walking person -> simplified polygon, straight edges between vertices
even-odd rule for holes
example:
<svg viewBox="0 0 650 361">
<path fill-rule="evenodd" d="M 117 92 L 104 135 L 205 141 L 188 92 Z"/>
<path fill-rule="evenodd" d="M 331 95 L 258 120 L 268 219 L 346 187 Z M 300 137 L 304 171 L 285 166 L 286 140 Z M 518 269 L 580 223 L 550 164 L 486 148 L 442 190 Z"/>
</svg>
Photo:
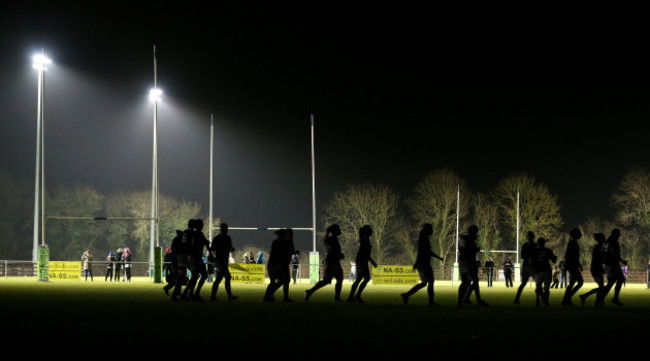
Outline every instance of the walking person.
<svg viewBox="0 0 650 361">
<path fill-rule="evenodd" d="M 351 290 L 347 302 L 354 302 L 365 303 L 361 297 L 363 291 L 371 278 L 370 270 L 368 266 L 369 261 L 375 269 L 377 266 L 376 262 L 371 257 L 371 250 L 372 248 L 370 238 L 373 232 L 371 226 L 365 225 L 359 229 L 359 248 L 355 259 L 356 273 L 356 278 L 351 287 Z"/>
<path fill-rule="evenodd" d="M 482 299 L 480 294 L 477 258 L 477 254 L 479 250 L 477 243 L 478 226 L 472 225 L 465 234 L 461 235 L 461 241 L 459 245 L 459 253 L 458 257 L 459 263 L 459 269 L 461 280 L 458 291 L 458 305 L 467 304 L 471 303 L 469 299 L 472 292 L 475 294 L 477 305 L 488 306 L 489 304 Z"/>
<path fill-rule="evenodd" d="M 613 286 L 614 288 L 614 296 L 611 301 L 613 303 L 619 306 L 623 305 L 620 301 L 619 296 L 622 285 L 625 280 L 621 265 L 627 265 L 627 261 L 621 258 L 620 245 L 619 241 L 620 235 L 620 230 L 614 228 L 601 249 L 601 253 L 603 258 L 603 265 L 607 278 L 607 282 L 602 292 L 602 301 L 604 304 L 604 300 Z"/>
<path fill-rule="evenodd" d="M 283 274 L 283 278 L 282 276 L 284 282 L 282 286 L 283 290 L 283 302 L 293 302 L 289 296 L 289 289 L 291 281 L 291 272 L 292 272 L 290 264 L 296 251 L 293 239 L 293 229 L 287 228 L 285 231 L 285 253 L 281 260 L 281 271 Z"/>
<path fill-rule="evenodd" d="M 288 230 L 284 229 L 276 230 L 276 238 L 272 243 L 267 265 L 267 270 L 270 281 L 263 298 L 265 302 L 274 302 L 274 293 L 279 289 L 289 284 L 289 266 L 290 258 L 294 251 L 293 246 L 293 242 L 289 240 Z M 288 287 L 284 289 L 284 301 L 289 302 L 293 301 L 289 298 Z"/>
<path fill-rule="evenodd" d="M 513 273 L 514 265 L 511 260 L 510 257 L 507 257 L 502 265 L 504 272 L 505 284 L 507 288 L 509 287 L 513 287 L 513 283 L 512 278 Z"/>
<path fill-rule="evenodd" d="M 194 227 L 191 233 L 191 238 L 190 247 L 188 255 L 188 261 L 191 273 L 191 276 L 183 293 L 183 298 L 201 302 L 204 300 L 200 297 L 201 289 L 207 278 L 207 271 L 206 266 L 203 260 L 204 249 L 210 247 L 210 243 L 205 237 L 202 231 L 203 227 L 203 223 L 202 219 L 194 219 Z"/>
<path fill-rule="evenodd" d="M 85 281 L 87 281 L 88 277 L 90 274 L 91 282 L 93 281 L 92 266 L 91 262 L 95 259 L 93 255 L 89 248 L 82 255 L 81 259 L 83 263 L 82 264 L 82 268 L 83 272 L 85 275 Z"/>
<path fill-rule="evenodd" d="M 171 298 L 172 301 L 187 300 L 181 293 L 181 289 L 185 284 L 186 288 L 188 281 L 187 276 L 187 272 L 189 265 L 189 259 L 188 259 L 191 247 L 192 239 L 192 234 L 195 220 L 191 218 L 188 222 L 188 226 L 185 230 L 181 232 L 180 237 L 174 239 L 178 241 L 176 247 L 172 241 L 172 258 L 176 257 L 176 268 L 177 274 L 173 292 Z"/>
<path fill-rule="evenodd" d="M 335 301 L 342 301 L 340 296 L 342 287 L 343 277 L 343 273 L 340 261 L 344 258 L 338 238 L 341 233 L 340 226 L 337 224 L 332 224 L 327 228 L 324 242 L 326 249 L 325 266 L 323 279 L 316 283 L 312 288 L 305 291 L 305 301 L 309 301 L 314 292 L 327 285 L 331 284 L 332 280 L 335 279 Z"/>
<path fill-rule="evenodd" d="M 232 240 L 228 233 L 228 225 L 225 223 L 220 223 L 220 233 L 213 238 L 210 248 L 214 259 L 214 266 L 216 273 L 216 278 L 212 286 L 210 300 L 215 302 L 219 286 L 222 280 L 224 280 L 224 287 L 226 291 L 228 301 L 236 300 L 239 297 L 232 295 L 231 284 L 232 277 L 229 270 L 229 254 L 235 250 L 232 244 Z"/>
<path fill-rule="evenodd" d="M 567 306 L 573 305 L 572 298 L 584 283 L 582 275 L 582 266 L 580 262 L 580 249 L 578 241 L 582 236 L 581 231 L 577 228 L 575 228 L 570 231 L 570 238 L 567 244 L 566 252 L 565 253 L 566 267 L 569 278 L 569 283 L 566 288 L 562 303 L 562 305 Z"/>
<path fill-rule="evenodd" d="M 535 271 L 535 280 L 536 288 L 535 292 L 536 296 L 536 306 L 540 306 L 542 304 L 549 307 L 550 289 L 552 270 L 550 262 L 556 263 L 557 258 L 551 250 L 545 247 L 546 240 L 540 237 L 537 241 L 537 246 L 534 251 L 534 255 L 532 258 L 532 267 Z"/>
<path fill-rule="evenodd" d="M 176 261 L 177 252 L 176 250 L 180 241 L 183 232 L 180 230 L 176 230 L 176 237 L 173 238 L 170 247 L 167 248 L 165 253 L 163 257 L 163 274 L 165 275 L 165 279 L 167 284 L 162 288 L 166 295 L 168 295 L 170 290 L 174 287 L 176 282 L 176 278 L 178 274 L 177 269 L 177 259 Z"/>
<path fill-rule="evenodd" d="M 536 247 L 535 238 L 535 234 L 530 230 L 527 234 L 527 241 L 522 245 L 521 254 L 521 258 L 523 262 L 520 273 L 521 277 L 521 283 L 518 289 L 515 297 L 514 304 L 519 304 L 521 295 L 522 292 L 530 278 L 534 275 L 534 271 L 532 268 L 531 264 L 533 253 Z"/>
<path fill-rule="evenodd" d="M 487 271 L 487 287 L 492 287 L 493 285 L 494 271 L 494 266 L 495 266 L 494 262 L 491 257 L 488 257 L 488 258 L 484 265 Z"/>
<path fill-rule="evenodd" d="M 580 302 L 584 307 L 586 298 L 593 294 L 596 294 L 595 307 L 602 307 L 602 301 L 601 297 L 604 286 L 604 271 L 601 251 L 602 247 L 606 240 L 604 233 L 598 233 L 593 235 L 593 236 L 597 243 L 592 249 L 591 255 L 590 272 L 594 281 L 597 285 L 597 287 L 587 292 L 579 295 Z"/>
<path fill-rule="evenodd" d="M 106 264 L 107 266 L 105 278 L 105 282 L 108 281 L 112 281 L 114 266 L 115 257 L 114 256 L 112 251 L 110 251 L 107 257 L 107 262 Z"/>
<path fill-rule="evenodd" d="M 402 299 L 404 304 L 407 304 L 410 297 L 421 289 L 427 286 L 428 304 L 431 305 L 438 305 L 434 301 L 434 278 L 433 269 L 431 265 L 431 258 L 434 257 L 443 262 L 443 258 L 434 253 L 431 248 L 430 237 L 433 233 L 433 226 L 427 223 L 422 226 L 417 243 L 417 252 L 415 265 L 413 265 L 413 269 L 418 271 L 420 282 L 411 288 L 408 292 L 401 294 Z"/>
</svg>

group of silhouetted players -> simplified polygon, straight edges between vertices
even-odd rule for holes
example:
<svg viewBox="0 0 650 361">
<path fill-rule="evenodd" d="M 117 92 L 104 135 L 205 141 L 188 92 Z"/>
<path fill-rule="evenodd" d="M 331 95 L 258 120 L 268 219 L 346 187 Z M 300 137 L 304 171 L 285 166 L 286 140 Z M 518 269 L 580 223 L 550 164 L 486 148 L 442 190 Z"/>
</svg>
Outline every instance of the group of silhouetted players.
<svg viewBox="0 0 650 361">
<path fill-rule="evenodd" d="M 590 295 L 596 295 L 594 306 L 604 307 L 604 299 L 614 287 L 614 296 L 611 302 L 622 307 L 619 297 L 620 291 L 625 279 L 621 265 L 627 265 L 627 261 L 622 259 L 619 244 L 620 233 L 619 229 L 613 229 L 609 237 L 605 237 L 604 233 L 597 233 L 593 235 L 596 243 L 593 247 L 591 255 L 590 272 L 598 287 L 578 296 L 582 305 Z M 555 263 L 557 258 L 550 249 L 545 248 L 545 238 L 539 238 L 536 243 L 534 232 L 528 232 L 527 241 L 522 247 L 521 255 L 523 262 L 521 274 L 522 282 L 517 291 L 514 302 L 519 305 L 520 296 L 529 278 L 534 277 L 536 284 L 536 304 L 549 305 L 549 292 L 552 272 L 550 262 Z M 575 228 L 570 231 L 570 238 L 567 244 L 565 255 L 566 267 L 569 279 L 562 301 L 562 305 L 571 306 L 573 297 L 584 283 L 582 275 L 583 268 L 580 259 L 580 248 L 578 240 L 582 238 L 582 234 L 579 229 Z"/>
<path fill-rule="evenodd" d="M 172 288 L 171 300 L 184 300 L 202 301 L 200 291 L 208 275 L 202 256 L 206 247 L 213 256 L 216 273 L 216 279 L 212 286 L 210 300 L 215 300 L 220 283 L 223 279 L 228 301 L 237 300 L 231 290 L 231 277 L 228 267 L 230 253 L 234 251 L 227 224 L 221 223 L 219 233 L 210 243 L 202 233 L 203 223 L 199 218 L 188 221 L 188 229 L 178 232 L 171 245 L 170 276 L 164 290 L 167 295 Z M 607 239 L 602 233 L 594 234 L 596 244 L 593 249 L 590 271 L 598 287 L 578 297 L 584 306 L 587 296 L 596 295 L 595 306 L 604 307 L 604 300 L 611 288 L 615 288 L 613 303 L 620 306 L 619 293 L 625 278 L 620 265 L 628 263 L 621 258 L 619 242 L 620 231 L 615 228 Z M 542 238 L 535 239 L 534 232 L 528 232 L 527 241 L 522 245 L 521 256 L 523 262 L 521 270 L 522 281 L 516 293 L 514 303 L 519 304 L 522 291 L 531 277 L 535 280 L 536 305 L 548 306 L 552 273 L 551 262 L 555 263 L 557 258 L 551 250 L 545 247 L 546 240 Z M 283 288 L 283 302 L 293 302 L 289 296 L 289 286 L 291 278 L 290 263 L 295 252 L 292 228 L 275 230 L 276 237 L 273 241 L 266 268 L 270 281 L 262 300 L 266 302 L 272 302 L 276 291 Z M 476 256 L 480 250 L 477 243 L 478 226 L 473 225 L 459 238 L 458 255 L 459 273 L 461 281 L 458 290 L 458 306 L 472 304 L 470 298 L 473 292 L 477 305 L 486 306 L 490 305 L 481 298 L 479 283 L 479 267 Z M 338 238 L 341 233 L 339 225 L 333 224 L 327 228 L 324 243 L 326 249 L 323 278 L 305 292 L 305 301 L 309 301 L 314 292 L 335 281 L 334 297 L 335 301 L 344 301 L 341 297 L 343 277 L 343 269 L 340 262 L 344 258 Z M 432 224 L 423 224 L 419 234 L 416 260 L 413 266 L 421 281 L 400 297 L 406 305 L 410 296 L 427 286 L 428 305 L 436 305 L 434 298 L 434 278 L 431 258 L 444 259 L 432 251 L 429 238 L 433 233 Z M 355 261 L 358 275 L 352 285 L 347 301 L 363 303 L 362 293 L 371 278 L 369 263 L 376 268 L 376 263 L 371 257 L 371 245 L 370 238 L 373 232 L 371 226 L 365 225 L 359 229 L 359 246 Z M 565 254 L 566 266 L 570 280 L 566 288 L 562 305 L 572 305 L 572 298 L 583 284 L 579 239 L 583 236 L 578 228 L 571 231 Z M 189 269 L 191 277 L 186 276 Z"/>
</svg>

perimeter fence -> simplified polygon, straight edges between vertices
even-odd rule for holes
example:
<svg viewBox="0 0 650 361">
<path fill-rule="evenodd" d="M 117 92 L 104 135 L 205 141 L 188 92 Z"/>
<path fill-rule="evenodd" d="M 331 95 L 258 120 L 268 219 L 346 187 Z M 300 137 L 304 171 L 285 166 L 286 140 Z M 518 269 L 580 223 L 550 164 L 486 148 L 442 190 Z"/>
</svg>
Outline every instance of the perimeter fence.
<svg viewBox="0 0 650 361">
<path fill-rule="evenodd" d="M 90 265 L 93 278 L 108 280 L 107 275 L 109 275 L 111 280 L 123 280 L 127 276 L 126 269 L 130 270 L 131 277 L 148 277 L 153 278 L 151 272 L 151 267 L 149 262 L 130 262 L 127 264 L 123 262 L 114 262 L 110 268 L 105 261 L 91 261 Z M 31 261 L 9 260 L 0 260 L 0 279 L 27 277 L 37 277 L 37 264 Z M 296 283 L 310 283 L 310 269 L 318 265 L 320 277 L 322 278 L 324 268 L 322 264 L 314 265 L 302 263 L 295 265 L 294 271 Z M 628 271 L 627 282 L 632 283 L 639 283 L 646 284 L 650 289 L 650 265 L 648 269 L 632 269 Z M 434 268 L 434 276 L 436 280 L 451 280 L 452 272 L 451 268 Z M 354 267 L 350 265 L 342 265 L 345 280 L 354 280 L 355 276 Z M 493 282 L 503 282 L 505 279 L 502 269 L 495 269 L 493 275 Z M 487 280 L 488 274 L 488 269 L 484 267 L 480 267 L 480 277 L 482 281 Z M 584 270 L 583 275 L 585 282 L 593 282 L 593 279 L 587 270 Z M 85 278 L 85 274 L 82 270 L 81 277 Z M 399 267 L 409 268 L 412 266 L 396 266 Z M 78 261 L 71 261 L 73 262 L 82 263 Z"/>
</svg>

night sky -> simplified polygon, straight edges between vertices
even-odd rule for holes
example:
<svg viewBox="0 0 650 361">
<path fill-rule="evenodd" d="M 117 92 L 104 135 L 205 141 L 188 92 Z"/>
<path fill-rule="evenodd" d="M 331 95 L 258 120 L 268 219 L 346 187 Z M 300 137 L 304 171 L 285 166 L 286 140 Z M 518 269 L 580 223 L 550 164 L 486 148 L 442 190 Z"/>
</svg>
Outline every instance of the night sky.
<svg viewBox="0 0 650 361">
<path fill-rule="evenodd" d="M 385 183 L 407 198 L 422 176 L 434 169 L 451 168 L 460 174 L 472 190 L 491 191 L 500 179 L 520 171 L 534 176 L 558 195 L 567 229 L 591 217 L 612 217 L 609 200 L 624 172 L 635 166 L 648 166 L 646 132 L 650 78 L 647 51 L 648 26 L 637 9 L 472 8 L 468 5 L 450 8 L 415 5 L 370 5 L 354 7 L 327 2 L 220 5 L 187 1 L 180 8 L 155 2 L 45 3 L 11 1 L 0 4 L 0 145 L 2 149 L 0 166 L 25 179 L 33 180 L 36 130 L 36 71 L 31 68 L 32 55 L 43 50 L 55 62 L 46 73 L 46 185 L 79 183 L 94 186 L 103 192 L 151 189 L 153 109 L 146 96 L 153 85 L 153 46 L 157 46 L 158 84 L 165 96 L 158 109 L 160 192 L 198 202 L 208 207 L 210 115 L 215 115 L 215 214 L 233 226 L 311 226 L 310 113 L 315 115 L 317 203 L 321 206 L 348 183 L 367 182 Z M 298 248 L 310 247 L 310 235 L 297 235 Z"/>
</svg>

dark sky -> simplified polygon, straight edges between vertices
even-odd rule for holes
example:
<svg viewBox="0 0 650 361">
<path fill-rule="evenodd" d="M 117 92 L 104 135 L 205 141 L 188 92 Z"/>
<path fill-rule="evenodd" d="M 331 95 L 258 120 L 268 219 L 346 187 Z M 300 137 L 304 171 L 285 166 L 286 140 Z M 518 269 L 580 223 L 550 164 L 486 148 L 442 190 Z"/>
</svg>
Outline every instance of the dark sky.
<svg viewBox="0 0 650 361">
<path fill-rule="evenodd" d="M 210 115 L 215 117 L 215 213 L 232 226 L 311 226 L 310 114 L 315 114 L 317 203 L 321 205 L 346 184 L 367 181 L 386 183 L 406 198 L 425 173 L 443 167 L 455 169 L 473 190 L 490 191 L 500 179 L 515 172 L 529 172 L 558 195 L 568 228 L 591 216 L 611 217 L 609 199 L 625 171 L 634 166 L 648 166 L 646 132 L 650 79 L 647 49 L 648 26 L 637 9 L 503 8 L 447 8 L 408 4 L 351 6 L 327 2 L 298 5 L 286 2 L 219 4 L 187 1 L 179 5 L 151 2 L 94 2 L 73 3 L 3 2 L 0 6 L 0 115 L 2 152 L 0 166 L 33 180 L 36 120 L 36 73 L 31 67 L 31 56 L 42 49 L 55 61 L 46 74 L 46 184 L 90 184 L 102 191 L 150 189 L 153 110 L 146 97 L 153 84 L 152 48 L 157 45 L 158 85 L 166 93 L 159 107 L 159 146 L 160 192 L 208 204 Z"/>
</svg>

